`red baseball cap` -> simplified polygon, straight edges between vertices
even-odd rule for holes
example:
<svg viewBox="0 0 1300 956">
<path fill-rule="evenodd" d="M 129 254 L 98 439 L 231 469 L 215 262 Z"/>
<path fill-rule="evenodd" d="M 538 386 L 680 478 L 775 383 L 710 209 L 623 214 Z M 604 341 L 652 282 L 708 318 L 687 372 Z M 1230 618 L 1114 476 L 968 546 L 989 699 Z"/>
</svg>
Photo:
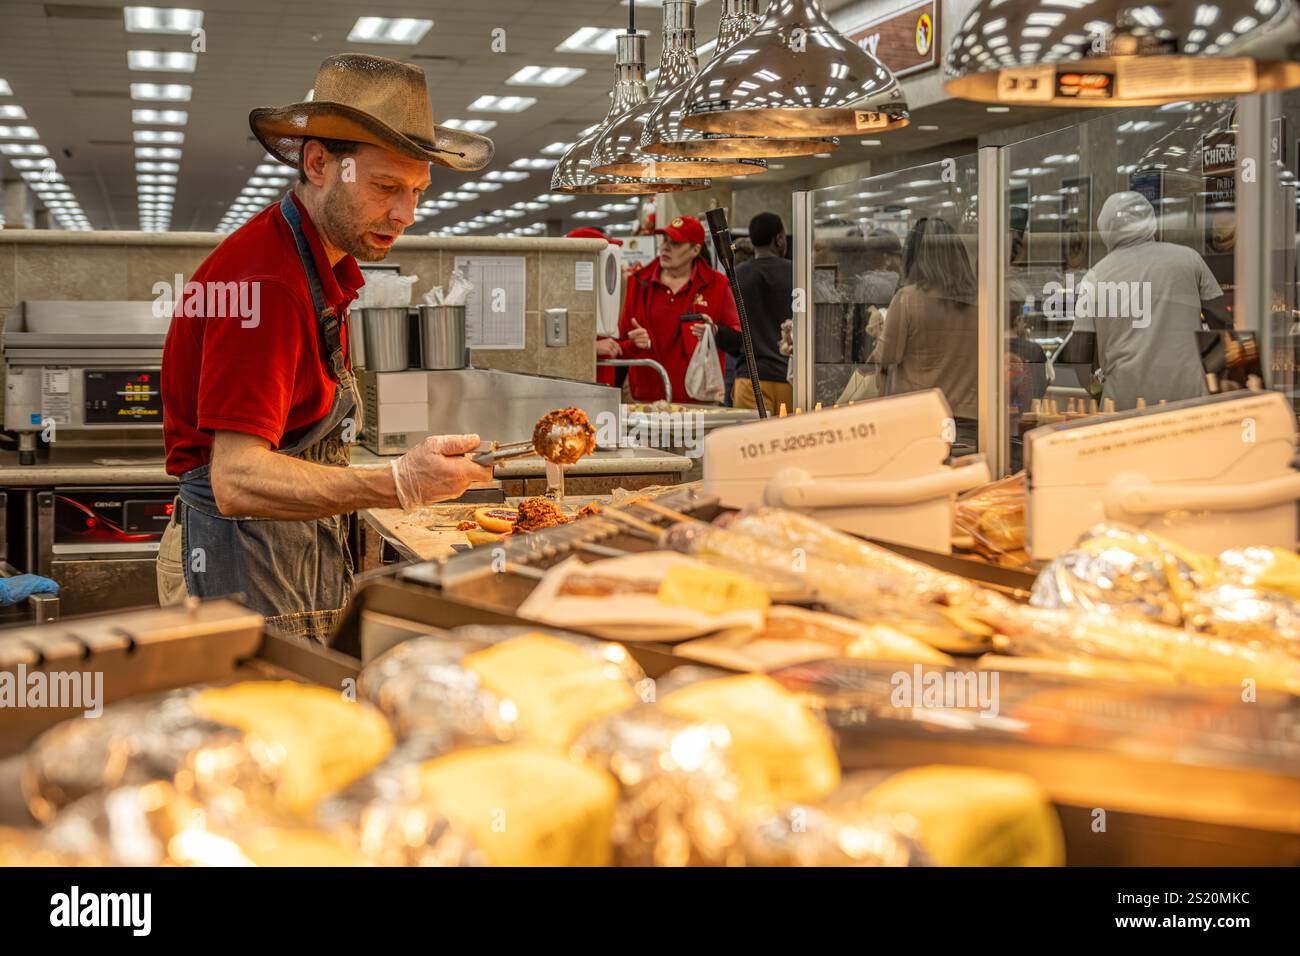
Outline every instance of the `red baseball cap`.
<svg viewBox="0 0 1300 956">
<path fill-rule="evenodd" d="M 604 239 L 611 244 L 619 246 L 623 244 L 622 240 L 609 237 L 600 230 L 593 227 L 580 227 L 574 229 L 567 234 L 566 238 L 597 238 Z"/>
<path fill-rule="evenodd" d="M 703 245 L 706 241 L 704 228 L 698 219 L 690 216 L 680 216 L 673 219 L 667 226 L 655 230 L 656 233 L 666 235 L 675 242 L 684 243 L 691 243 Z"/>
</svg>

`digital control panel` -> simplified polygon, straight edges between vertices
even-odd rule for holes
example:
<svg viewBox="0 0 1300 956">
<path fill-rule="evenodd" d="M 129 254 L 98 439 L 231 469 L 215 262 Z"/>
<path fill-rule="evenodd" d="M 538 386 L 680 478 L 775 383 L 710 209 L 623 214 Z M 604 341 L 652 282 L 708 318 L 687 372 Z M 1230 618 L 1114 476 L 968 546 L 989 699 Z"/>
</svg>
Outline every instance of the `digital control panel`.
<svg viewBox="0 0 1300 956">
<path fill-rule="evenodd" d="M 89 369 L 84 372 L 84 423 L 88 425 L 119 425 L 162 424 L 163 410 L 160 386 L 160 374 L 157 369 L 133 370 L 97 370 Z"/>
</svg>

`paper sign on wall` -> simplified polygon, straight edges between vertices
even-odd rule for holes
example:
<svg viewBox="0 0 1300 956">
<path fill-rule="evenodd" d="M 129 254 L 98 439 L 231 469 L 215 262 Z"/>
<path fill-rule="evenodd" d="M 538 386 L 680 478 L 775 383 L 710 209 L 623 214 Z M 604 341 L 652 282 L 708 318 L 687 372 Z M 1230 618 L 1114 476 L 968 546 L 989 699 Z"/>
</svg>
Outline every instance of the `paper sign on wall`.
<svg viewBox="0 0 1300 956">
<path fill-rule="evenodd" d="M 580 261 L 575 263 L 575 291 L 592 291 L 594 288 L 594 263 L 590 261 Z"/>
<path fill-rule="evenodd" d="M 488 350 L 516 350 L 525 348 L 525 295 L 526 261 L 523 257 L 480 257 L 456 256 L 453 266 L 464 274 L 473 287 L 466 301 L 466 342 L 469 349 Z"/>
</svg>

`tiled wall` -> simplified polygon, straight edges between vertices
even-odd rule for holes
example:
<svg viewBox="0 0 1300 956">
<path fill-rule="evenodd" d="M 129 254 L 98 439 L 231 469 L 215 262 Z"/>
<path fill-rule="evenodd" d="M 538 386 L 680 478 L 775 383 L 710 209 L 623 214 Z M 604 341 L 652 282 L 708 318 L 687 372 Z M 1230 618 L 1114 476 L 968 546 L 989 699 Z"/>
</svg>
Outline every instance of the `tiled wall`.
<svg viewBox="0 0 1300 956">
<path fill-rule="evenodd" d="M 505 351 L 474 351 L 472 361 L 478 366 L 594 382 L 595 291 L 576 291 L 575 268 L 577 261 L 594 261 L 603 244 L 600 240 L 406 237 L 398 241 L 387 261 L 398 263 L 403 274 L 417 274 L 415 301 L 434 284 L 447 286 L 456 255 L 522 256 L 526 260 L 525 349 Z M 8 312 L 28 299 L 107 300 L 153 300 L 153 284 L 162 280 L 170 285 L 177 273 L 188 279 L 220 238 L 209 233 L 149 234 L 130 232 L 73 233 L 45 231 L 4 230 L 0 232 L 0 331 Z M 542 321 L 545 308 L 568 308 L 568 346 L 546 348 Z M 3 370 L 0 366 L 0 389 L 3 385 Z"/>
</svg>

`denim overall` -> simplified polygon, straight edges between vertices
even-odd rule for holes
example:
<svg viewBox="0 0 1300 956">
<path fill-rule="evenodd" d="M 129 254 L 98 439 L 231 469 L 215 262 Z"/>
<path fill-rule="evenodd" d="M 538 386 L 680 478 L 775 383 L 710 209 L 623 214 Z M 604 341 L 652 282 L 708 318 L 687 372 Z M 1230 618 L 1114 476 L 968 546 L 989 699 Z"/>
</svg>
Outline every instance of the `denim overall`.
<svg viewBox="0 0 1300 956">
<path fill-rule="evenodd" d="M 240 594 L 248 606 L 265 616 L 268 624 L 283 633 L 325 641 L 349 597 L 353 568 L 347 544 L 347 516 L 337 515 L 308 521 L 226 517 L 217 508 L 210 480 L 210 465 L 203 465 L 181 475 L 178 514 L 183 535 L 182 554 L 186 589 L 191 596 L 208 598 Z M 285 437 L 277 453 L 329 466 L 348 466 L 351 447 L 340 437 L 346 421 L 360 421 L 360 401 L 354 377 L 341 351 L 342 325 L 333 308 L 325 307 L 319 275 L 302 227 L 301 216 L 289 193 L 285 195 L 279 206 L 294 235 L 298 253 L 306 273 L 328 363 L 337 385 L 330 413 L 314 424 Z"/>
</svg>

